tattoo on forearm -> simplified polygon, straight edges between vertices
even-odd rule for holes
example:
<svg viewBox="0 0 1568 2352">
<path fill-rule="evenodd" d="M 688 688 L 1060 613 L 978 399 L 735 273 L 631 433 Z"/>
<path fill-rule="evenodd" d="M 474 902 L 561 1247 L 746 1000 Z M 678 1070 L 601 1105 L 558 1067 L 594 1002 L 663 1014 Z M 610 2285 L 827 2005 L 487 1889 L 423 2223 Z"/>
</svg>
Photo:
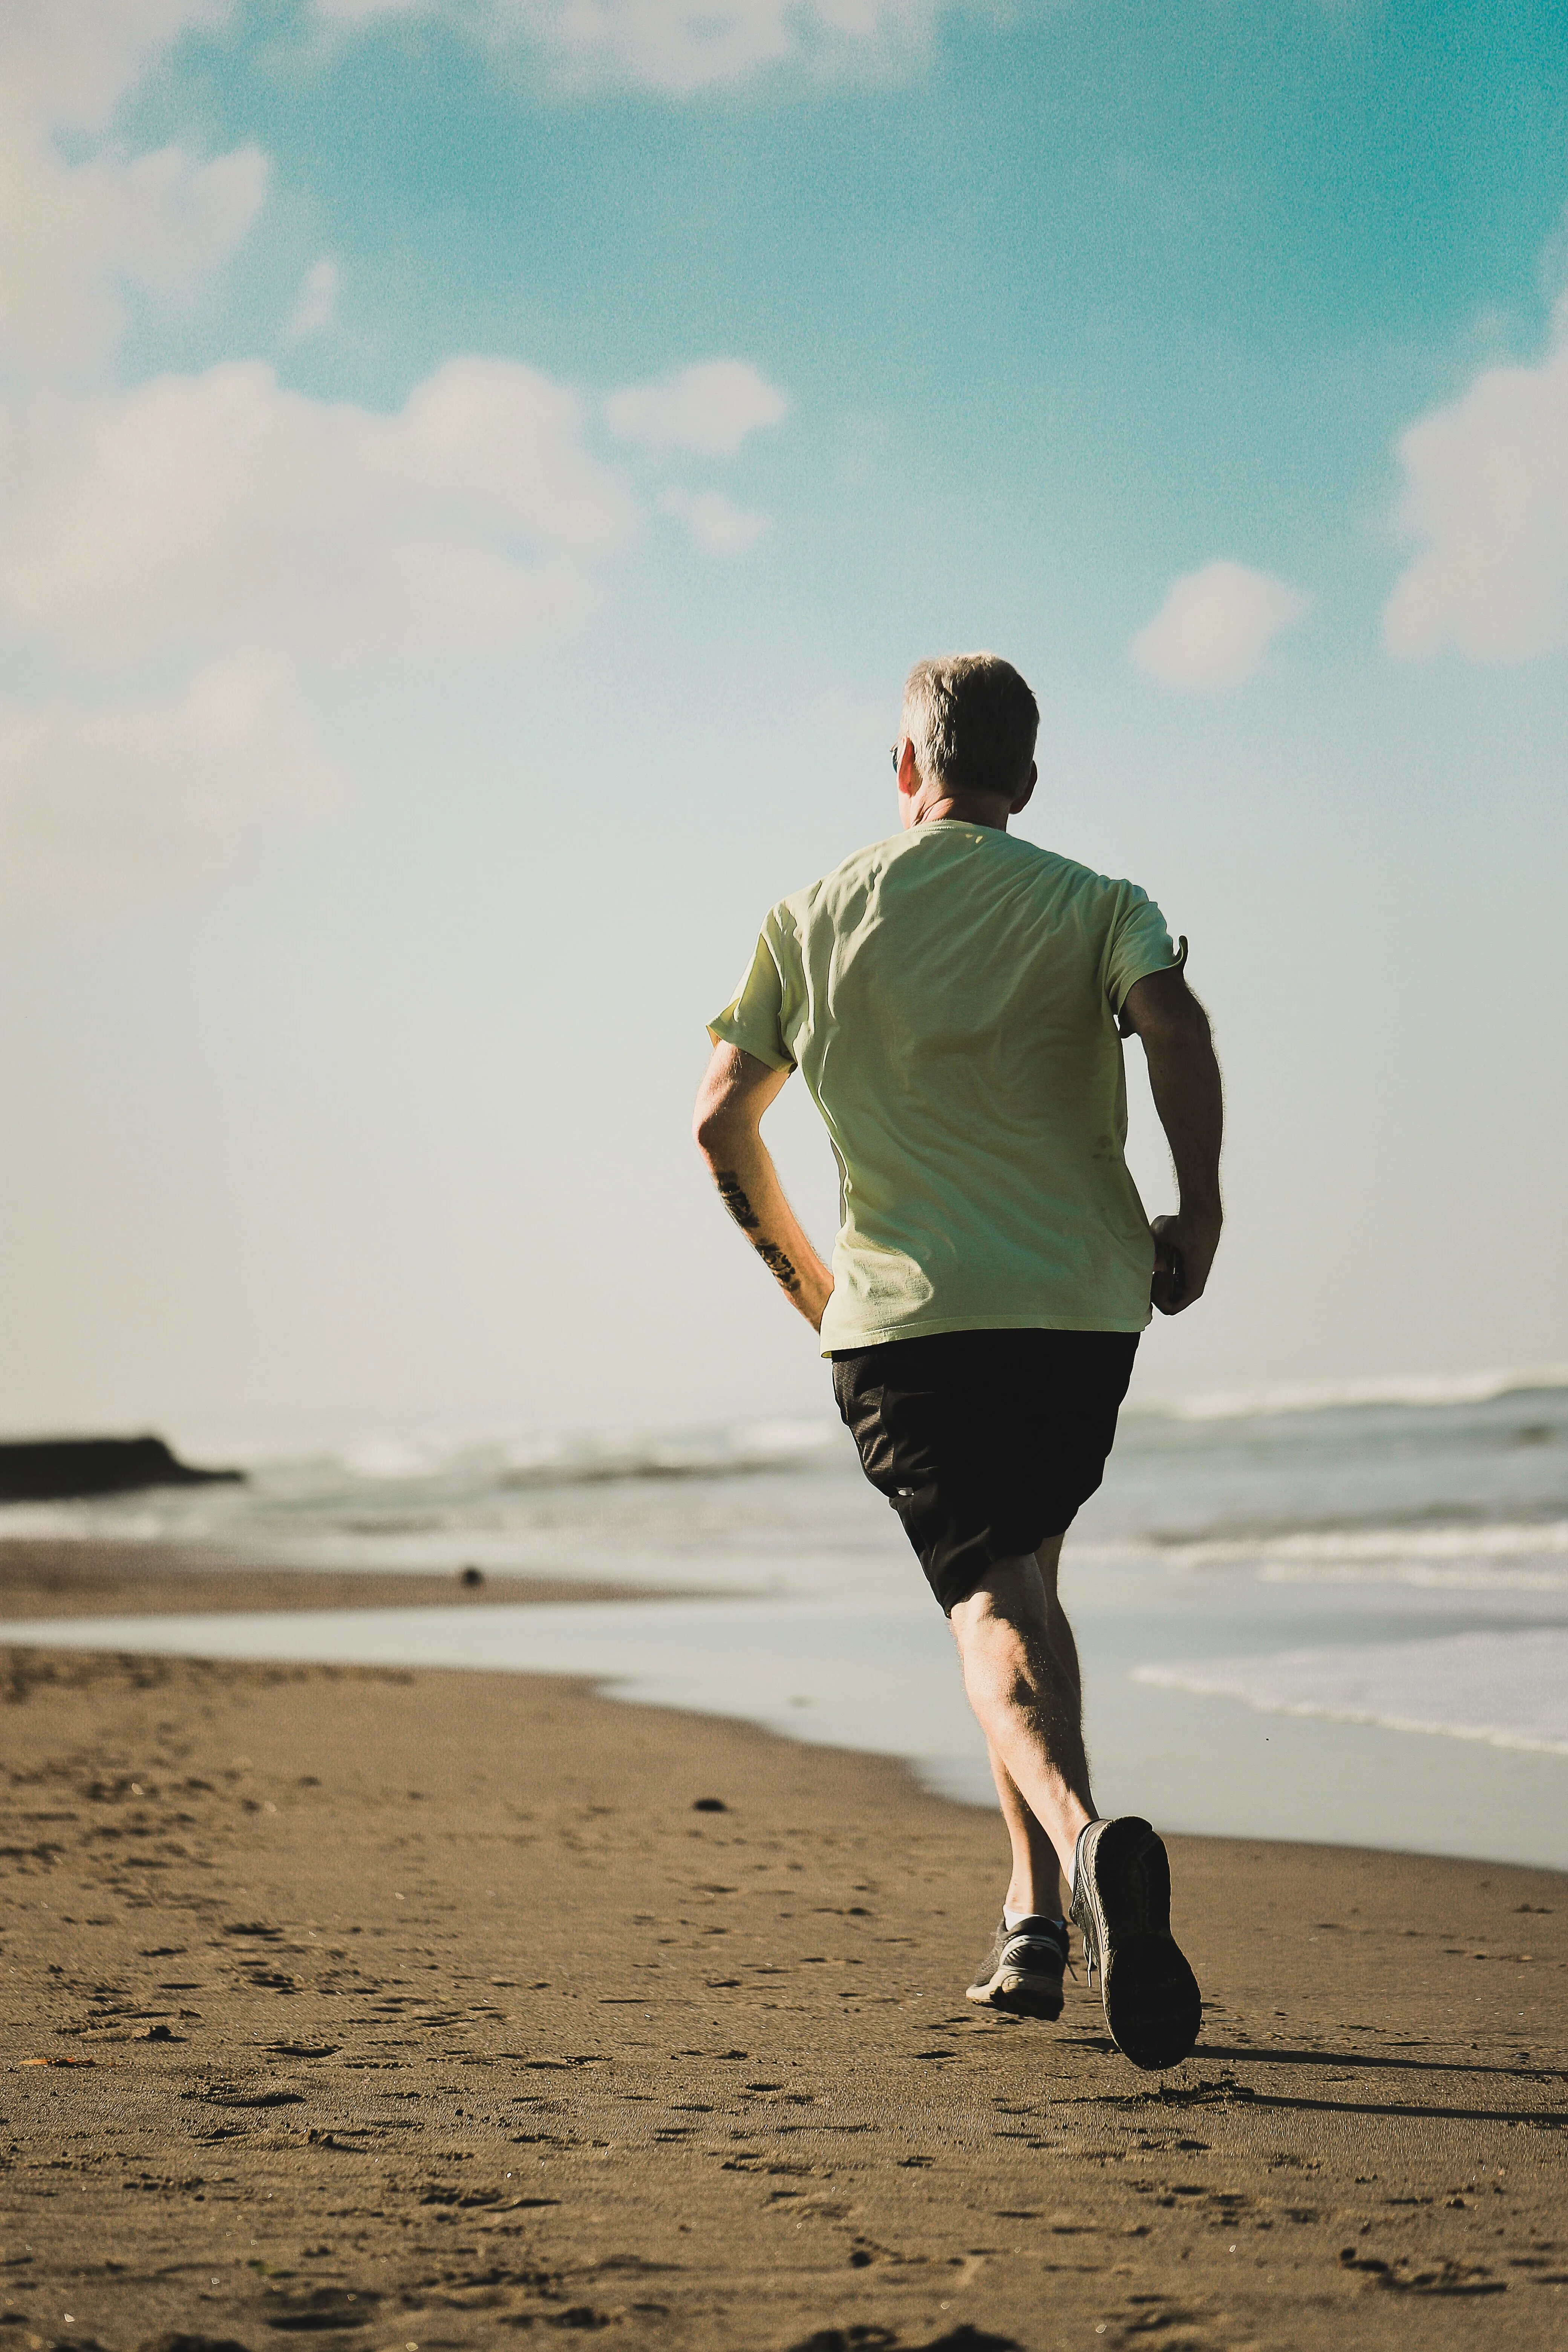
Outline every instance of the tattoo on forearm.
<svg viewBox="0 0 1568 2352">
<path fill-rule="evenodd" d="M 734 1171 L 718 1171 L 715 1176 L 716 1184 L 721 1197 L 734 1221 L 744 1230 L 752 1231 L 758 1227 L 760 1221 L 752 1210 L 745 1192 Z"/>
<path fill-rule="evenodd" d="M 798 1292 L 801 1286 L 800 1279 L 785 1253 L 774 1244 L 763 1241 L 753 1244 L 757 1254 L 786 1291 L 793 1293 Z"/>
<path fill-rule="evenodd" d="M 715 1173 L 715 1181 L 721 1197 L 732 1218 L 748 1234 L 757 1233 L 761 1222 L 752 1207 L 748 1198 L 734 1171 L 720 1171 Z M 801 1280 L 785 1252 L 775 1244 L 759 1239 L 752 1244 L 760 1257 L 785 1290 L 793 1294 L 801 1291 Z"/>
</svg>

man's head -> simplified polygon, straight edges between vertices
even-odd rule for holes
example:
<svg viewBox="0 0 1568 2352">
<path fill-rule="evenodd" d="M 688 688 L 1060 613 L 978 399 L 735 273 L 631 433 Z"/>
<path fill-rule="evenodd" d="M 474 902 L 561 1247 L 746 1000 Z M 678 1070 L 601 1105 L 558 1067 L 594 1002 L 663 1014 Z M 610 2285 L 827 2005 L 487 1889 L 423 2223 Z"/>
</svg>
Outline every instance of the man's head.
<svg viewBox="0 0 1568 2352">
<path fill-rule="evenodd" d="M 1035 697 L 1019 673 L 1007 662 L 987 652 L 925 659 L 913 667 L 905 684 L 898 758 L 900 788 L 905 798 L 905 824 L 919 822 L 939 801 L 996 805 L 994 822 L 1026 805 L 1037 777 L 1033 758 L 1040 716 Z"/>
</svg>

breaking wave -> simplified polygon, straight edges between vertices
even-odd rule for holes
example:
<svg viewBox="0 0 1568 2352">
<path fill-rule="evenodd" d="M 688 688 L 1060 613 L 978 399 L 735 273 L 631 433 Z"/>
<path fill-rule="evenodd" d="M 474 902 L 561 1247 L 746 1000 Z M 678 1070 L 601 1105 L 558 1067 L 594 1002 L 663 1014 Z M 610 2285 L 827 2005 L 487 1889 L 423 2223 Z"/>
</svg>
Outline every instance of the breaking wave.
<svg viewBox="0 0 1568 2352">
<path fill-rule="evenodd" d="M 1432 1639 L 1137 1666 L 1134 1681 L 1207 1697 L 1231 1697 L 1257 1712 L 1311 1717 L 1478 1741 L 1498 1747 L 1568 1756 L 1568 1627 L 1537 1626 L 1526 1631 L 1468 1633 Z"/>
<path fill-rule="evenodd" d="M 1482 1370 L 1458 1373 L 1395 1374 L 1293 1382 L 1261 1383 L 1139 1401 L 1137 1411 L 1187 1422 L 1223 1421 L 1381 1406 L 1436 1407 L 1488 1403 L 1508 1396 L 1568 1390 L 1568 1365 Z"/>
</svg>

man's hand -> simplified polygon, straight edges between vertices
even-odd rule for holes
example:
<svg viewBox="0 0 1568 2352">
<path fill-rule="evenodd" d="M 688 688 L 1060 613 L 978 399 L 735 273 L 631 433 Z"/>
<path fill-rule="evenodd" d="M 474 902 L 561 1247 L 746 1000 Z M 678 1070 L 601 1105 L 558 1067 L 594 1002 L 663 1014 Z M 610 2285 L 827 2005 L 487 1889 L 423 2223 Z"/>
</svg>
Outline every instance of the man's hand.
<svg viewBox="0 0 1568 2352">
<path fill-rule="evenodd" d="M 1205 1221 L 1185 1213 L 1155 1218 L 1152 1225 L 1156 1253 L 1151 1300 L 1158 1311 L 1168 1316 L 1181 1312 L 1203 1295 L 1220 1238 L 1220 1222 L 1217 1216 Z"/>
<path fill-rule="evenodd" d="M 1151 1296 L 1153 1306 L 1166 1316 L 1179 1313 L 1203 1295 L 1219 1241 L 1222 1223 L 1218 1168 L 1223 1120 L 1221 1081 L 1206 1015 L 1177 968 L 1143 977 L 1129 990 L 1123 1009 L 1124 1020 L 1143 1044 L 1154 1103 L 1172 1151 L 1181 1203 L 1178 1214 L 1152 1222 L 1156 1258 Z"/>
<path fill-rule="evenodd" d="M 760 1137 L 761 1118 L 790 1076 L 725 1042 L 716 1047 L 698 1097 L 693 1132 L 726 1209 L 797 1310 L 818 1330 L 834 1286 L 832 1276 L 795 1217 L 783 1192 L 772 1158 Z"/>
</svg>

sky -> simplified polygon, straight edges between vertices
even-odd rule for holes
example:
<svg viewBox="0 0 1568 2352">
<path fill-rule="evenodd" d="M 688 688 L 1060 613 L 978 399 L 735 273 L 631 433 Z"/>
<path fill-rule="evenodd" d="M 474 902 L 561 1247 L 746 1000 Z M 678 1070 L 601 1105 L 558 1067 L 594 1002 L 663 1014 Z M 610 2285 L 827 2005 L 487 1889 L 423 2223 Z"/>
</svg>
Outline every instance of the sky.
<svg viewBox="0 0 1568 2352">
<path fill-rule="evenodd" d="M 676 1424 L 829 1410 L 815 1343 L 727 1225 L 688 1138 L 708 1018 L 730 995 L 768 905 L 898 824 L 888 762 L 904 672 L 919 656 L 988 646 L 1018 664 L 1041 701 L 1040 789 L 1018 830 L 1158 899 L 1213 1018 L 1228 1087 L 1227 1232 L 1208 1297 L 1144 1342 L 1143 1394 L 1568 1360 L 1559 1191 L 1568 1155 L 1564 821 L 1568 698 L 1568 46 L 1545 0 L 7 0 L 0 41 L 0 1429 L 157 1427 L 197 1437 Z M 827 1146 L 795 1086 L 767 1125 L 788 1189 L 821 1247 L 837 1218 Z M 1135 1044 L 1131 1156 L 1151 1214 L 1174 1204 Z"/>
</svg>

